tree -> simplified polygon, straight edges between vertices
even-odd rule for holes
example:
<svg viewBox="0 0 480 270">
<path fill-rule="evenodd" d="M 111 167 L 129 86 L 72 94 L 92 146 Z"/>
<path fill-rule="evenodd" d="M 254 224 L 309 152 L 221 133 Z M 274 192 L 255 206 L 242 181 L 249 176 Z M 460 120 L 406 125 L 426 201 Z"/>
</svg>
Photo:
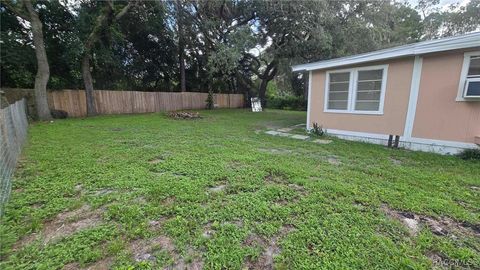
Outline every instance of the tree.
<svg viewBox="0 0 480 270">
<path fill-rule="evenodd" d="M 322 40 L 325 36 L 323 31 L 325 22 L 329 20 L 328 6 L 328 2 L 304 2 L 300 5 L 292 1 L 255 1 L 256 24 L 258 28 L 255 34 L 257 41 L 261 48 L 258 54 L 254 54 L 251 50 L 245 53 L 243 61 L 256 76 L 260 81 L 258 88 L 258 95 L 264 107 L 266 104 L 266 94 L 268 83 L 274 79 L 279 69 L 279 65 L 283 59 L 294 58 L 306 53 L 305 48 L 313 42 L 318 42 L 317 45 L 322 44 Z"/>
<path fill-rule="evenodd" d="M 184 11 L 188 11 L 186 18 L 193 22 L 193 27 L 189 28 L 191 38 L 189 41 L 189 50 L 193 52 L 196 58 L 197 73 L 207 75 L 203 79 L 205 86 L 211 90 L 217 90 L 233 92 L 237 87 L 239 79 L 242 85 L 248 85 L 252 84 L 250 76 L 245 76 L 244 71 L 239 65 L 243 52 L 255 46 L 252 42 L 254 40 L 251 34 L 250 24 L 255 17 L 252 1 L 191 1 L 189 7 Z"/>
<path fill-rule="evenodd" d="M 16 3 L 12 3 L 8 1 L 2 2 L 2 3 L 19 17 L 30 22 L 37 63 L 37 72 L 35 78 L 34 88 L 35 94 L 35 101 L 38 117 L 41 120 L 49 120 L 52 118 L 48 104 L 46 87 L 50 76 L 50 71 L 45 46 L 42 27 L 42 23 L 39 18 L 38 14 L 30 0 L 23 0 L 22 2 Z"/>
<path fill-rule="evenodd" d="M 457 35 L 480 30 L 480 0 L 472 0 L 462 7 L 458 4 L 453 4 L 444 9 L 439 9 L 437 6 L 439 2 L 438 0 L 426 0 L 424 1 L 420 1 L 418 7 L 424 15 L 422 23 L 424 27 L 423 38 L 427 40 L 437 38 Z"/>
<path fill-rule="evenodd" d="M 184 55 L 185 55 L 184 36 L 184 25 L 183 20 L 184 20 L 182 0 L 176 0 L 176 13 L 177 17 L 178 39 L 178 51 L 179 51 L 178 55 L 179 59 L 180 75 L 180 86 L 181 92 L 185 92 L 186 90 L 185 64 L 185 60 Z"/>
<path fill-rule="evenodd" d="M 121 35 L 117 35 L 113 41 L 114 45 L 105 49 L 113 51 L 114 56 L 118 58 L 108 70 L 117 69 L 123 78 L 119 78 L 115 77 L 115 80 L 122 80 L 125 89 L 148 91 L 172 91 L 175 85 L 176 77 L 178 70 L 171 67 L 178 65 L 176 52 L 177 48 L 175 40 L 174 28 L 169 25 L 170 14 L 168 11 L 169 3 L 165 2 L 161 2 L 146 1 L 138 4 L 135 9 L 130 10 L 118 24 Z M 97 61 L 96 80 L 98 83 L 102 77 L 111 77 L 111 74 L 106 73 L 107 67 L 99 65 L 105 61 L 102 59 Z M 111 87 L 106 83 L 112 80 L 105 80 L 104 87 Z M 116 65 L 116 61 L 120 61 L 124 65 Z M 137 22 L 134 24 L 130 23 L 133 21 Z"/>
<path fill-rule="evenodd" d="M 95 106 L 94 97 L 93 82 L 90 65 L 91 57 L 94 47 L 104 33 L 109 31 L 112 24 L 120 20 L 128 11 L 134 2 L 130 0 L 120 11 L 116 12 L 114 6 L 113 0 L 107 0 L 102 12 L 97 16 L 95 23 L 84 44 L 84 50 L 81 65 L 82 74 L 85 86 L 87 109 L 87 116 L 93 116 L 97 114 Z"/>
</svg>

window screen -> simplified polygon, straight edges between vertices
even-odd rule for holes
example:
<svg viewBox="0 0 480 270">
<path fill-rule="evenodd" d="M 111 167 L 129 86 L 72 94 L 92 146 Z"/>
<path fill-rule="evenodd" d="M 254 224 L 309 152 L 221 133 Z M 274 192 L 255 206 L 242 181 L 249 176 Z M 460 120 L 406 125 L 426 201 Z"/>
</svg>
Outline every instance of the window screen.
<svg viewBox="0 0 480 270">
<path fill-rule="evenodd" d="M 474 76 L 480 76 L 480 56 L 474 56 L 476 57 L 471 57 L 470 62 L 468 73 L 467 77 Z"/>
<path fill-rule="evenodd" d="M 358 71 L 358 75 L 356 93 L 355 110 L 364 111 L 377 111 L 379 110 L 381 94 L 382 85 L 383 69 L 377 70 L 362 70 Z"/>
<path fill-rule="evenodd" d="M 349 88 L 350 76 L 350 72 L 344 72 L 340 73 L 329 73 L 328 109 L 339 110 L 348 110 Z"/>
<path fill-rule="evenodd" d="M 476 97 L 480 96 L 480 56 L 474 56 L 470 58 L 470 60 L 469 67 L 467 75 L 465 87 L 466 87 L 465 92 L 465 97 Z"/>
</svg>

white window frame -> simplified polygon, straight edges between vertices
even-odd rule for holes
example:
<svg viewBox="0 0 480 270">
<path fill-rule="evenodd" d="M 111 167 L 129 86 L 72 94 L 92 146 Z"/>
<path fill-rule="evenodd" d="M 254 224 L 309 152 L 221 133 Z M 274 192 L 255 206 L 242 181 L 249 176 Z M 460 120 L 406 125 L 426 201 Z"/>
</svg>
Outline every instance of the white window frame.
<svg viewBox="0 0 480 270">
<path fill-rule="evenodd" d="M 388 71 L 388 65 L 377 65 L 375 66 L 369 66 L 353 68 L 327 71 L 326 75 L 324 93 L 324 112 L 329 113 L 339 113 L 356 114 L 379 115 L 383 115 L 384 108 L 384 104 L 386 88 Z M 379 110 L 375 111 L 355 110 L 355 105 L 357 92 L 358 82 L 358 71 L 373 70 L 378 70 L 383 69 L 382 76 L 382 84 L 380 97 Z M 335 73 L 344 73 L 346 72 L 350 72 L 350 76 L 348 97 L 347 108 L 346 110 L 332 109 L 328 109 L 330 76 L 330 74 Z"/>
<path fill-rule="evenodd" d="M 475 51 L 473 52 L 468 52 L 464 53 L 464 58 L 461 72 L 456 101 L 480 101 L 480 96 L 475 96 L 465 97 L 466 92 L 467 88 L 467 82 L 468 69 L 469 71 L 471 57 L 476 56 L 480 56 L 480 51 Z M 468 81 L 479 81 L 480 79 L 478 78 L 472 78 L 474 79 L 469 79 Z"/>
</svg>

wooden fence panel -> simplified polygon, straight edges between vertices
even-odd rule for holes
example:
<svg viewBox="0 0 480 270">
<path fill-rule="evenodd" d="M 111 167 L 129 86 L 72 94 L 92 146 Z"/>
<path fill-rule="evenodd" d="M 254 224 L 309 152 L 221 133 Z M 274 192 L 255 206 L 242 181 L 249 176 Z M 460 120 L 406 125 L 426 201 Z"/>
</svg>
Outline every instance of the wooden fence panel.
<svg viewBox="0 0 480 270">
<path fill-rule="evenodd" d="M 206 107 L 207 93 L 187 92 L 152 92 L 124 91 L 94 90 L 95 102 L 95 106 L 98 114 L 119 114 L 142 113 L 191 109 L 202 109 Z M 53 104 L 53 108 L 66 111 L 72 117 L 81 117 L 86 116 L 86 98 L 84 90 L 64 90 L 60 91 L 49 92 L 49 97 Z M 244 105 L 244 98 L 242 94 L 214 94 L 214 102 L 221 108 L 242 108 Z"/>
<path fill-rule="evenodd" d="M 239 108 L 244 107 L 244 98 L 243 94 L 231 94 L 229 95 L 230 101 L 230 108 Z"/>
</svg>

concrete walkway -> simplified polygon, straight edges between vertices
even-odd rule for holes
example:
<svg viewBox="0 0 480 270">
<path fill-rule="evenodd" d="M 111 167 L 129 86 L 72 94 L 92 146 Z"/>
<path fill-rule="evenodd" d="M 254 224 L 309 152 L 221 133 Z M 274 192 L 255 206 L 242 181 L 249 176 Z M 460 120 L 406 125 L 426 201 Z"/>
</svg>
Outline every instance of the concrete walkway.
<svg viewBox="0 0 480 270">
<path fill-rule="evenodd" d="M 274 130 L 269 130 L 264 133 L 275 136 L 286 137 L 299 140 L 307 140 L 311 138 L 311 137 L 307 135 L 296 134 L 288 133 L 298 127 L 305 126 L 304 124 L 299 124 L 289 127 L 281 128 Z M 328 144 L 332 142 L 331 140 L 323 139 L 316 139 L 311 141 L 320 144 Z"/>
</svg>

